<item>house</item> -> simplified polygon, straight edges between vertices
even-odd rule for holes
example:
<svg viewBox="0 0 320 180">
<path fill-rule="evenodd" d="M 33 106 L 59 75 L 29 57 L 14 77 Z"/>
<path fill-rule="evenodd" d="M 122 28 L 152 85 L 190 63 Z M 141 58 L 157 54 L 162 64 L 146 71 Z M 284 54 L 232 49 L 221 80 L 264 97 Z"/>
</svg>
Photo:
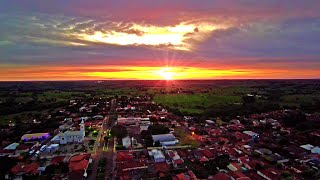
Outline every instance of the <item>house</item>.
<svg viewBox="0 0 320 180">
<path fill-rule="evenodd" d="M 62 144 L 74 143 L 78 143 L 83 142 L 85 135 L 85 127 L 83 119 L 80 124 L 80 131 L 70 131 L 62 132 L 57 135 L 57 139 L 59 139 L 59 143 Z"/>
<path fill-rule="evenodd" d="M 133 160 L 134 157 L 132 153 L 128 151 L 118 151 L 117 154 L 117 161 L 126 161 Z"/>
<path fill-rule="evenodd" d="M 6 156 L 13 155 L 15 152 L 15 150 L 1 149 L 0 150 L 0 158 L 2 156 Z"/>
<path fill-rule="evenodd" d="M 144 125 L 149 123 L 151 123 L 147 121 L 151 120 L 149 118 L 135 117 L 130 117 L 126 118 L 121 117 L 117 118 L 117 124 L 126 125 L 136 125 L 140 124 L 140 123 Z"/>
<path fill-rule="evenodd" d="M 101 115 L 97 115 L 92 117 L 94 118 L 92 119 L 98 120 L 102 120 L 104 117 Z"/>
<path fill-rule="evenodd" d="M 231 180 L 250 180 L 252 179 L 246 176 L 246 175 L 241 172 L 228 172 L 228 176 L 229 175 Z"/>
<path fill-rule="evenodd" d="M 311 153 L 316 154 L 320 154 L 320 147 L 316 146 L 318 147 L 315 147 L 311 149 Z"/>
<path fill-rule="evenodd" d="M 153 150 L 148 152 L 148 154 L 154 158 L 154 160 L 156 163 L 161 162 L 165 162 L 166 159 L 165 158 L 164 153 L 163 155 L 162 151 L 154 149 Z"/>
<path fill-rule="evenodd" d="M 63 163 L 66 158 L 66 156 L 56 156 L 52 158 L 50 163 L 54 165 L 59 165 L 62 161 Z"/>
<path fill-rule="evenodd" d="M 267 180 L 279 180 L 281 176 L 281 175 L 276 169 L 272 168 L 267 168 L 269 169 L 258 170 L 257 173 L 259 175 Z"/>
<path fill-rule="evenodd" d="M 58 150 L 59 148 L 59 144 L 50 144 L 50 145 L 46 147 L 46 151 L 52 153 Z"/>
<path fill-rule="evenodd" d="M 69 167 L 70 171 L 76 173 L 85 177 L 87 176 L 86 170 L 87 170 L 89 164 L 92 160 L 90 158 L 91 155 L 89 154 L 80 154 L 72 156 L 69 160 Z"/>
<path fill-rule="evenodd" d="M 20 176 L 21 177 L 23 175 L 34 175 L 39 174 L 38 168 L 39 166 L 39 164 L 35 162 L 28 164 L 23 164 L 23 163 L 15 165 L 11 170 L 11 172 L 15 177 L 16 175 L 16 178 Z"/>
<path fill-rule="evenodd" d="M 259 134 L 252 131 L 243 131 L 243 133 L 249 135 L 252 139 L 256 139 L 260 137 Z"/>
<path fill-rule="evenodd" d="M 237 163 L 231 163 L 227 166 L 228 168 L 229 169 L 234 172 L 237 171 L 241 171 L 242 170 L 241 166 Z"/>
<path fill-rule="evenodd" d="M 206 157 L 204 156 L 198 160 L 202 163 L 208 162 L 210 160 Z"/>
<path fill-rule="evenodd" d="M 182 168 L 184 163 L 185 162 L 181 159 L 176 159 L 172 161 L 173 166 L 176 168 Z"/>
<path fill-rule="evenodd" d="M 16 150 L 16 148 L 21 144 L 17 143 L 13 143 L 9 145 L 4 148 L 4 150 Z"/>
<path fill-rule="evenodd" d="M 155 143 L 155 142 L 159 141 L 162 146 L 166 146 L 175 145 L 179 142 L 173 134 L 161 134 L 159 135 L 152 135 L 153 142 Z"/>
<path fill-rule="evenodd" d="M 25 143 L 20 145 L 16 148 L 16 153 L 22 153 L 30 151 L 30 149 L 32 149 L 39 145 L 39 143 L 37 142 L 27 142 L 29 143 Z"/>
<path fill-rule="evenodd" d="M 149 168 L 148 163 L 142 160 L 130 160 L 132 161 L 118 162 L 117 161 L 116 168 L 116 173 L 120 180 L 121 179 L 141 179 L 141 174 L 143 174 Z"/>
<path fill-rule="evenodd" d="M 272 153 L 272 151 L 268 149 L 264 148 L 261 148 L 254 151 L 262 155 L 271 155 Z"/>
<path fill-rule="evenodd" d="M 177 152 L 172 150 L 167 150 L 166 152 L 170 158 L 174 160 L 179 159 L 181 158 Z"/>
<path fill-rule="evenodd" d="M 188 171 L 184 173 L 177 174 L 177 175 L 171 178 L 174 180 L 197 180 L 197 178 L 193 172 L 189 170 L 190 171 Z"/>
<path fill-rule="evenodd" d="M 222 172 L 220 172 L 218 173 L 213 176 L 213 180 L 230 180 L 229 176 L 228 176 L 224 173 Z"/>
<path fill-rule="evenodd" d="M 159 163 L 155 163 L 155 168 L 157 173 L 166 173 L 170 171 L 170 166 L 165 162 L 161 162 Z"/>
<path fill-rule="evenodd" d="M 312 148 L 313 150 L 314 146 L 310 144 L 304 144 L 306 145 L 301 145 L 300 147 L 308 151 L 311 151 Z"/>
<path fill-rule="evenodd" d="M 137 145 L 137 140 L 133 137 L 130 138 L 128 135 L 127 137 L 123 138 L 122 141 L 123 146 L 127 149 L 133 147 L 133 146 Z"/>
<path fill-rule="evenodd" d="M 72 127 L 73 123 L 72 121 L 68 121 L 62 125 L 59 126 L 59 130 L 62 131 L 64 131 L 70 129 Z"/>
</svg>

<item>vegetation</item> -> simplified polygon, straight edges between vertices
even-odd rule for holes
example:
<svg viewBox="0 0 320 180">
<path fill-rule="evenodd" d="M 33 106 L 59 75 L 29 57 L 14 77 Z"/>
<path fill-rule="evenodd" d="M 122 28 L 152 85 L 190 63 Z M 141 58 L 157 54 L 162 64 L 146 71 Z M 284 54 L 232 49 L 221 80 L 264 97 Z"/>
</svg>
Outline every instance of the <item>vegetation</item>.
<svg viewBox="0 0 320 180">
<path fill-rule="evenodd" d="M 188 115 L 210 117 L 233 117 L 239 115 L 246 115 L 248 114 L 265 112 L 280 109 L 295 109 L 299 108 L 307 112 L 316 112 L 320 107 L 320 94 L 315 89 L 319 89 L 318 85 L 302 86 L 298 84 L 285 84 L 281 87 L 281 83 L 269 84 L 265 82 L 263 83 L 251 83 L 246 86 L 234 86 L 230 85 L 227 87 L 207 88 L 207 90 L 199 89 L 190 90 L 188 93 L 179 93 L 175 92 L 158 94 L 154 95 L 154 101 L 162 105 L 177 115 Z M 299 87 L 301 89 L 295 89 Z"/>
<path fill-rule="evenodd" d="M 128 133 L 126 127 L 125 127 L 121 125 L 115 125 L 117 126 L 113 126 L 110 133 L 111 133 L 111 135 L 116 137 L 120 139 L 121 139 L 127 136 Z"/>
<path fill-rule="evenodd" d="M 229 95 L 216 95 L 210 94 L 204 93 L 206 94 L 172 94 L 156 95 L 154 98 L 155 102 L 156 102 L 170 108 L 171 107 L 173 107 L 178 108 L 181 113 L 186 114 L 200 114 L 206 109 L 213 106 L 228 105 L 226 104 L 240 103 L 241 101 L 241 97 Z"/>
<path fill-rule="evenodd" d="M 160 124 L 159 124 L 155 123 L 157 124 L 151 125 L 148 127 L 148 131 L 153 135 L 164 134 L 166 134 L 170 132 L 169 128 L 164 125 Z"/>
<path fill-rule="evenodd" d="M 66 106 L 71 99 L 107 98 L 116 96 L 125 95 L 133 97 L 146 94 L 152 96 L 155 102 L 161 105 L 177 115 L 192 115 L 205 118 L 210 117 L 233 117 L 233 116 L 264 112 L 277 109 L 294 109 L 298 108 L 306 112 L 316 112 L 320 107 L 320 83 L 316 80 L 274 81 L 270 80 L 238 80 L 236 81 L 182 81 L 182 83 L 173 81 L 169 83 L 149 81 L 133 81 L 117 82 L 103 81 L 98 83 L 93 81 L 83 82 L 50 82 L 42 83 L 38 82 L 4 83 L 0 83 L 0 125 L 4 123 L 20 121 L 27 123 L 31 121 L 40 114 L 46 114 L 55 112 L 58 108 Z M 75 112 L 79 109 L 67 109 L 71 112 Z M 94 108 L 92 113 L 87 113 L 90 116 L 95 114 Z M 255 98 L 246 96 L 251 93 Z M 107 123 L 111 124 L 111 120 Z"/>
</svg>

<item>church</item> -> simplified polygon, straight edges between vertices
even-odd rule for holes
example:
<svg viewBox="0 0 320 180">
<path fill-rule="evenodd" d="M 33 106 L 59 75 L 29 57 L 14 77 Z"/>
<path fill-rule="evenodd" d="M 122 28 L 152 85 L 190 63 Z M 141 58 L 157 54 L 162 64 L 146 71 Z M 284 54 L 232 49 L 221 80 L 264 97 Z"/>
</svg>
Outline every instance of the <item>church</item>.
<svg viewBox="0 0 320 180">
<path fill-rule="evenodd" d="M 62 132 L 58 134 L 60 144 L 77 143 L 82 142 L 84 141 L 85 133 L 85 125 L 83 119 L 80 124 L 80 131 L 68 131 Z"/>
</svg>

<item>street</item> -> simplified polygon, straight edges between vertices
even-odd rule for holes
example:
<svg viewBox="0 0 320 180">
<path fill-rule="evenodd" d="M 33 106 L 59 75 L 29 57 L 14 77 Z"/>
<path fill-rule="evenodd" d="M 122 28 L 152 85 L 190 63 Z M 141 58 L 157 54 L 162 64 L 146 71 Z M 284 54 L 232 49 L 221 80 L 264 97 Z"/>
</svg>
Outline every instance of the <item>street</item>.
<svg viewBox="0 0 320 180">
<path fill-rule="evenodd" d="M 99 132 L 97 141 L 94 148 L 95 152 L 92 154 L 93 164 L 92 168 L 92 172 L 88 177 L 89 180 L 95 180 L 98 172 L 98 168 L 99 160 L 103 158 L 107 159 L 106 160 L 105 175 L 105 179 L 109 179 L 112 175 L 111 173 L 113 170 L 114 142 L 114 138 L 112 137 L 110 138 L 106 148 L 105 149 L 103 148 L 105 143 L 104 140 L 104 136 L 107 135 L 103 132 L 108 132 L 113 127 L 114 123 L 115 120 L 113 119 L 111 126 L 107 123 L 109 119 L 109 118 L 113 118 L 115 117 L 115 102 L 114 98 L 111 102 L 111 104 L 110 115 L 106 116 L 102 124 L 101 130 Z"/>
</svg>

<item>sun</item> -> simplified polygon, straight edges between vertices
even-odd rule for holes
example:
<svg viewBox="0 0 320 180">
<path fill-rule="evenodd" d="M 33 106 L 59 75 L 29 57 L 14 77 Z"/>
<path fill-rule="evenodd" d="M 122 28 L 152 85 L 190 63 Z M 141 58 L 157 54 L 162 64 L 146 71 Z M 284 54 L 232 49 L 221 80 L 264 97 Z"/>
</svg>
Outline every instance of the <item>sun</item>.
<svg viewBox="0 0 320 180">
<path fill-rule="evenodd" d="M 171 68 L 167 67 L 166 68 L 162 68 L 159 72 L 159 73 L 162 77 L 163 79 L 168 80 L 173 80 L 174 72 L 171 71 Z"/>
</svg>

